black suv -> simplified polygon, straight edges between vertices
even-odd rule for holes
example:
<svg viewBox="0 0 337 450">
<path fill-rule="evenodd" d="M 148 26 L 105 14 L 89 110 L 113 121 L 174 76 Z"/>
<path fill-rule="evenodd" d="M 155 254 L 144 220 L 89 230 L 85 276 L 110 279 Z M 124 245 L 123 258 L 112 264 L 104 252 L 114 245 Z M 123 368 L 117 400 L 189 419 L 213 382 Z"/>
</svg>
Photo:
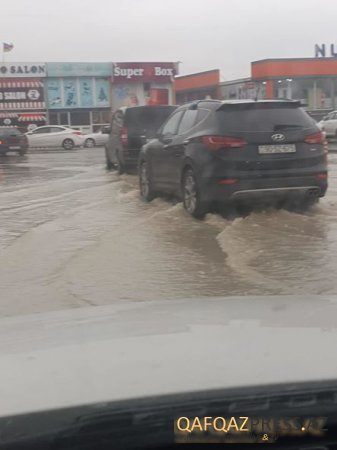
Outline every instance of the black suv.
<svg viewBox="0 0 337 450">
<path fill-rule="evenodd" d="M 113 114 L 111 125 L 109 140 L 105 147 L 106 153 L 106 163 L 108 169 L 116 168 L 120 174 L 137 165 L 140 149 L 146 140 L 154 137 L 158 129 L 172 112 L 176 109 L 176 106 L 162 105 L 164 106 L 149 106 L 122 107 Z"/>
<path fill-rule="evenodd" d="M 28 146 L 28 142 L 27 138 L 17 127 L 11 126 L 0 126 L 0 155 L 6 155 L 7 152 L 17 152 L 22 156 L 26 154 Z"/>
<path fill-rule="evenodd" d="M 233 101 L 201 100 L 181 106 L 172 114 L 158 132 L 157 138 L 145 144 L 140 154 L 139 167 L 140 188 L 143 199 L 149 201 L 158 193 L 168 193 L 177 195 L 181 198 L 187 211 L 195 217 L 200 218 L 206 214 L 213 202 L 229 203 L 233 202 L 276 201 L 295 201 L 308 206 L 324 196 L 327 189 L 327 150 L 325 138 L 313 119 L 301 108 L 300 102 L 288 100 L 269 100 L 255 101 L 251 100 Z"/>
</svg>

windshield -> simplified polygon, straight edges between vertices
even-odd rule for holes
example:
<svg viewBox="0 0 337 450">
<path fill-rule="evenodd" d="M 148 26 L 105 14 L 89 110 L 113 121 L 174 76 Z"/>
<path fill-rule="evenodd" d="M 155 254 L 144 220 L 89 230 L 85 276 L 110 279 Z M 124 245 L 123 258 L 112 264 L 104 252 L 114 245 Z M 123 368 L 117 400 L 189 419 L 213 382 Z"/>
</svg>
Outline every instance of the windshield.
<svg viewBox="0 0 337 450">
<path fill-rule="evenodd" d="M 165 437 L 174 435 L 173 418 L 165 431 L 163 425 L 168 410 L 177 417 L 208 416 L 208 398 L 212 396 L 212 414 L 288 418 L 294 407 L 301 418 L 324 415 L 337 418 L 337 274 L 337 1 L 286 0 L 3 0 L 1 10 L 0 73 L 0 450 L 8 427 L 17 426 L 17 440 L 36 430 L 27 418 L 36 412 L 40 438 L 65 426 L 70 408 L 74 413 L 69 436 L 78 431 L 85 449 L 93 415 L 102 440 L 93 440 L 97 450 L 110 432 L 110 407 L 114 406 L 114 436 L 135 437 L 135 448 L 161 434 L 163 448 L 171 448 Z M 184 403 L 184 395 L 195 396 L 197 402 Z M 312 448 L 331 444 L 315 441 Z M 263 431 L 253 435 L 262 443 Z M 176 410 L 169 408 L 179 396 Z M 329 381 L 329 391 L 319 391 Z M 51 439 L 48 445 L 62 449 Z M 151 432 L 142 427 L 151 422 Z M 49 448 L 31 443 L 31 448 Z M 116 450 L 118 441 L 107 446 Z"/>
</svg>

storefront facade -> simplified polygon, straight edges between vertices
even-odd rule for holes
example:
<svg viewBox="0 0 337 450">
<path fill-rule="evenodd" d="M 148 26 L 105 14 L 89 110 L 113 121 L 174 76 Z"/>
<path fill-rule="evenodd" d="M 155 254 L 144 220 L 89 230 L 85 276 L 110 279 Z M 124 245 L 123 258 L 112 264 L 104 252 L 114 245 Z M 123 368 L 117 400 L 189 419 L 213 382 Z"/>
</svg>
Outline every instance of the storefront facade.
<svg viewBox="0 0 337 450">
<path fill-rule="evenodd" d="M 211 98 L 222 100 L 247 99 L 284 98 L 300 100 L 306 109 L 319 116 L 337 108 L 337 57 L 318 57 L 314 58 L 278 59 L 269 59 L 251 62 L 251 76 L 246 78 L 216 83 L 216 78 L 208 75 L 217 71 L 204 72 L 176 78 L 175 83 L 178 104 L 193 100 L 205 98 L 205 93 Z"/>
<path fill-rule="evenodd" d="M 174 77 L 178 72 L 178 64 L 170 62 L 160 62 L 156 63 L 144 62 L 131 62 L 129 63 L 125 62 L 123 63 L 114 63 L 113 71 L 112 92 L 112 108 L 115 110 L 123 106 L 132 106 L 152 104 L 155 105 L 164 105 L 175 103 L 174 92 Z"/>
<path fill-rule="evenodd" d="M 0 125 L 12 126 L 16 126 L 25 132 L 29 128 L 46 124 L 46 108 L 44 86 L 44 80 L 46 76 L 46 67 L 44 63 L 2 63 L 0 66 Z"/>
<path fill-rule="evenodd" d="M 323 58 L 281 59 L 270 59 L 252 62 L 251 67 L 251 72 L 252 80 L 256 82 L 266 84 L 266 98 L 283 98 L 298 99 L 306 106 L 308 110 L 331 110 L 337 108 L 337 58 Z"/>
<path fill-rule="evenodd" d="M 53 125 L 65 125 L 80 129 L 85 132 L 89 132 L 96 131 L 106 124 L 110 123 L 111 111 L 112 106 L 111 99 L 112 63 L 47 63 L 47 75 L 45 89 L 47 102 L 48 116 L 48 122 Z"/>
<path fill-rule="evenodd" d="M 204 99 L 206 98 L 215 99 L 219 98 L 220 70 L 212 70 L 183 76 L 176 77 L 175 81 L 176 103 L 180 104 L 199 99 Z"/>
</svg>

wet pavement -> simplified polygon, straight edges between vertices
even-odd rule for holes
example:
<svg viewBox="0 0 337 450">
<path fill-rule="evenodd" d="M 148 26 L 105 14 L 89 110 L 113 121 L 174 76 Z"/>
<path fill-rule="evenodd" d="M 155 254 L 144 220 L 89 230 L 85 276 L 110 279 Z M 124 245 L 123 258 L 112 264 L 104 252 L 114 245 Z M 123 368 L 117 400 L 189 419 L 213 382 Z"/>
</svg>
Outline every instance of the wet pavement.
<svg viewBox="0 0 337 450">
<path fill-rule="evenodd" d="M 196 221 L 185 213 L 180 203 L 161 199 L 145 204 L 139 198 L 137 176 L 119 175 L 105 171 L 103 148 L 70 151 L 42 151 L 29 154 L 25 157 L 9 156 L 0 158 L 0 316 L 6 316 L 93 305 L 109 304 L 121 299 L 134 300 L 208 297 L 220 295 L 279 294 L 337 294 L 337 153 L 329 153 L 330 174 L 328 195 L 308 213 L 270 209 L 253 212 L 247 216 L 227 219 L 218 214 L 209 214 L 204 221 Z"/>
</svg>

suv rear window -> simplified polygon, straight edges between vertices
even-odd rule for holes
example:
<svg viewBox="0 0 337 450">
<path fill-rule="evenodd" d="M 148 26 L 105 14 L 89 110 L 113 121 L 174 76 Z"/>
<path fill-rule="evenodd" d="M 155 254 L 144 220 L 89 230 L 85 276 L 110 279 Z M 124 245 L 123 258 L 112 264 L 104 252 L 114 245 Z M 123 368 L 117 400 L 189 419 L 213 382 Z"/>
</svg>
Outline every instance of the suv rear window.
<svg viewBox="0 0 337 450">
<path fill-rule="evenodd" d="M 18 129 L 13 127 L 14 128 L 8 127 L 0 127 L 0 135 L 3 136 L 19 136 L 22 134 Z"/>
<path fill-rule="evenodd" d="M 243 108 L 240 104 L 239 108 L 217 110 L 217 115 L 221 128 L 226 131 L 255 131 L 274 132 L 292 128 L 311 128 L 315 125 L 315 121 L 301 108 L 287 107 L 282 106 L 272 107 L 265 105 L 258 105 L 258 107 L 249 107 Z"/>
<path fill-rule="evenodd" d="M 162 124 L 165 122 L 168 117 L 176 108 L 175 106 L 164 106 L 160 107 L 139 107 L 131 108 L 127 110 L 125 124 L 128 128 L 129 134 L 143 134 L 145 133 L 147 137 L 153 137 Z"/>
</svg>

